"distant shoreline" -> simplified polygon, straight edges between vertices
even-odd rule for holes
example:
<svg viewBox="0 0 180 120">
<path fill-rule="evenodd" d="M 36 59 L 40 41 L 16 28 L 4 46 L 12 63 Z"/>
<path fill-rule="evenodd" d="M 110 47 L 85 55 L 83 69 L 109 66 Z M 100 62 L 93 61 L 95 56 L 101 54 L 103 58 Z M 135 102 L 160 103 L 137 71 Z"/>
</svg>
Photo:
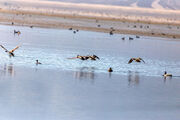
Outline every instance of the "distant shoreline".
<svg viewBox="0 0 180 120">
<path fill-rule="evenodd" d="M 68 28 L 73 27 L 74 29 L 78 29 L 95 31 L 106 32 L 110 32 L 112 27 L 115 29 L 114 33 L 130 34 L 150 36 L 155 36 L 175 38 L 180 38 L 180 34 L 179 30 L 180 26 L 180 11 L 166 10 L 160 10 L 140 8 L 134 8 L 103 5 L 76 4 L 74 3 L 50 2 L 38 1 L 32 2 L 16 0 L 5 2 L 5 0 L 1 0 L 0 3 L 0 24 L 12 24 L 12 21 L 15 25 L 36 26 L 40 27 L 61 28 Z"/>
</svg>

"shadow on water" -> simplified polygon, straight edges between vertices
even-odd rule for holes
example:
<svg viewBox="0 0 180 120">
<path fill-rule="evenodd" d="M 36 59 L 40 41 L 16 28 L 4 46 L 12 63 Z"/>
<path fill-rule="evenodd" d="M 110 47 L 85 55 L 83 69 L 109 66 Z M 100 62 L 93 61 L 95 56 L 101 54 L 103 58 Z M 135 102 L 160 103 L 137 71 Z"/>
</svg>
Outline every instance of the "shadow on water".
<svg viewBox="0 0 180 120">
<path fill-rule="evenodd" d="M 139 85 L 140 81 L 139 73 L 135 71 L 136 72 L 128 71 L 128 84 L 129 86 L 134 85 Z"/>
<path fill-rule="evenodd" d="M 3 76 L 9 76 L 14 77 L 15 76 L 15 72 L 14 67 L 12 63 L 8 64 L 3 64 L 5 65 L 1 68 L 4 68 L 0 71 L 0 75 Z"/>
<path fill-rule="evenodd" d="M 94 70 L 95 72 L 95 68 L 93 67 L 80 67 L 82 68 L 78 68 L 80 69 L 74 72 L 74 77 L 75 79 L 79 79 L 80 81 L 90 79 L 92 84 L 94 84 L 94 80 L 96 76 Z"/>
</svg>

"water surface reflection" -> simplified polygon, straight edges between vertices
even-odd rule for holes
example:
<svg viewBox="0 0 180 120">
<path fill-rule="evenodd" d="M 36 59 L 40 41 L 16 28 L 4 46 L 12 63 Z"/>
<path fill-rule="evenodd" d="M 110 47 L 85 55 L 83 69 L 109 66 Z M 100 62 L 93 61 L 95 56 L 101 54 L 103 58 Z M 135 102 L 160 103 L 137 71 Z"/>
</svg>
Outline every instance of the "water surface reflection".
<svg viewBox="0 0 180 120">
<path fill-rule="evenodd" d="M 137 71 L 133 72 L 132 71 L 128 71 L 128 84 L 129 86 L 134 85 L 139 85 L 140 81 L 139 73 Z"/>
<path fill-rule="evenodd" d="M 15 72 L 14 67 L 12 63 L 8 63 L 10 64 L 4 64 L 3 68 L 2 66 L 3 70 L 2 68 L 0 72 L 1 76 L 9 76 L 14 77 L 15 76 Z"/>
<path fill-rule="evenodd" d="M 82 81 L 90 79 L 92 84 L 94 84 L 94 80 L 96 76 L 95 73 L 95 67 L 80 67 L 82 68 L 78 68 L 78 70 L 74 72 L 74 78 L 79 80 Z"/>
</svg>

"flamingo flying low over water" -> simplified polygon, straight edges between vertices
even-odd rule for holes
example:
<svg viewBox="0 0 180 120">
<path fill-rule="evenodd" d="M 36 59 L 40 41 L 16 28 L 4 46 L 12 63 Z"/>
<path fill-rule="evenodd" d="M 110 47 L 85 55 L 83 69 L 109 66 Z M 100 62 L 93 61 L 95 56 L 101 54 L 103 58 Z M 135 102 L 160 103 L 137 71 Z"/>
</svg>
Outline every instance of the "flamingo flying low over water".
<svg viewBox="0 0 180 120">
<path fill-rule="evenodd" d="M 138 62 L 144 61 L 142 62 L 146 63 L 145 62 L 142 58 L 131 58 L 128 63 L 129 64 L 133 62 L 133 61 Z"/>
<path fill-rule="evenodd" d="M 17 47 L 11 50 L 10 51 L 5 48 L 4 46 L 0 45 L 0 47 L 2 47 L 5 51 L 6 52 L 9 54 L 9 57 L 14 57 L 15 55 L 14 56 L 14 51 L 20 47 L 21 46 L 15 46 Z"/>
<path fill-rule="evenodd" d="M 93 60 L 100 59 L 98 56 L 94 55 L 88 56 L 90 55 L 86 56 L 82 56 L 78 55 L 77 56 L 72 58 L 67 58 L 70 59 L 75 59 L 88 60 L 88 59 Z"/>
</svg>

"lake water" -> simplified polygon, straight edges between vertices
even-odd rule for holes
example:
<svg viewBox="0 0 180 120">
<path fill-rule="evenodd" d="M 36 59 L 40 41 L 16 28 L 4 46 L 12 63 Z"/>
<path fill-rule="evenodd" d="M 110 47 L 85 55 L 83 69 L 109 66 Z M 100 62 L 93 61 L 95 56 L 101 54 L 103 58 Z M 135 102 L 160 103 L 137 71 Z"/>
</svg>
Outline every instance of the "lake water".
<svg viewBox="0 0 180 120">
<path fill-rule="evenodd" d="M 35 28 L 12 26 L 8 26 L 0 25 L 0 44 L 4 45 L 7 49 L 12 49 L 17 45 L 22 45 L 15 53 L 15 57 L 10 59 L 3 49 L 0 49 L 0 99 L 0 119 L 7 120 L 50 120 L 48 119 L 57 120 L 61 119 L 66 120 L 115 120 L 132 120 L 136 119 L 141 120 L 179 120 L 180 104 L 180 77 L 180 56 L 178 55 L 180 50 L 180 43 L 178 39 L 155 38 L 142 36 L 138 39 L 132 35 L 127 35 L 115 34 L 111 36 L 107 33 L 103 33 L 84 31 L 80 31 L 75 34 L 70 30 Z M 95 54 L 99 56 L 101 60 L 93 61 L 83 61 L 76 59 L 71 60 L 67 59 L 76 56 L 77 54 L 84 55 L 88 55 Z M 142 57 L 146 63 L 137 63 L 127 64 L 128 60 L 132 57 Z M 162 75 L 165 69 L 176 77 L 164 79 Z M 19 30 L 23 33 L 18 36 L 13 33 L 14 29 Z M 43 64 L 37 66 L 34 64 L 37 58 Z M 110 74 L 106 71 L 110 67 L 114 68 L 114 72 Z M 128 40 L 129 36 L 134 37 L 132 41 Z M 120 40 L 123 36 L 127 40 Z"/>
</svg>

